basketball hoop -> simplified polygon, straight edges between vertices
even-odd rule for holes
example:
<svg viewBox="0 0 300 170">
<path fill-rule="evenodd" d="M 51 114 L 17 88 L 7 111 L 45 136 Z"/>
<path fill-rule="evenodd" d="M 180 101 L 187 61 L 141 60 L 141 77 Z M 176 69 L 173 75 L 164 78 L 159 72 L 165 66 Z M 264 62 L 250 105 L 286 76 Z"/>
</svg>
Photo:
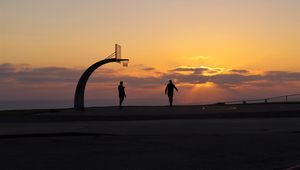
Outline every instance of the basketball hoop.
<svg viewBox="0 0 300 170">
<path fill-rule="evenodd" d="M 123 67 L 128 67 L 128 65 L 129 59 L 123 59 L 121 55 L 121 46 L 117 44 L 115 44 L 115 52 L 110 55 L 104 59 L 99 61 L 95 63 L 85 70 L 85 71 L 81 76 L 77 84 L 75 93 L 74 104 L 74 108 L 77 110 L 84 110 L 84 96 L 86 84 L 90 76 L 96 69 L 105 64 L 115 62 L 124 64 L 123 65 Z"/>
</svg>

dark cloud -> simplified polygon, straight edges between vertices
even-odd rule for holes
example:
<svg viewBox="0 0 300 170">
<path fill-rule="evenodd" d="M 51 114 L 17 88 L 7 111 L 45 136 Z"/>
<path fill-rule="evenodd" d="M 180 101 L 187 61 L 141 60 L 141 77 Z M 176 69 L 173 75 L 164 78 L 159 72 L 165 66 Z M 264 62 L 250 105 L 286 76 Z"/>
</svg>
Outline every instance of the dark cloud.
<svg viewBox="0 0 300 170">
<path fill-rule="evenodd" d="M 245 74 L 249 72 L 248 70 L 240 69 L 233 69 L 231 70 L 230 71 L 230 72 L 235 73 L 241 74 Z"/>
<path fill-rule="evenodd" d="M 300 72 L 277 71 L 270 71 L 266 72 L 263 74 L 250 74 L 246 75 L 243 73 L 249 73 L 249 71 L 247 70 L 230 70 L 236 73 L 221 74 L 211 75 L 206 75 L 198 74 L 195 72 L 192 73 L 187 75 L 185 74 L 176 73 L 176 71 L 189 71 L 196 70 L 193 68 L 177 68 L 179 69 L 175 69 L 171 70 L 175 73 L 171 73 L 163 75 L 163 78 L 168 79 L 175 79 L 180 82 L 195 84 L 202 84 L 208 82 L 209 82 L 222 86 L 226 85 L 233 86 L 241 84 L 249 83 L 258 82 L 264 81 L 265 84 L 266 82 L 273 83 L 279 83 L 295 81 L 300 81 Z M 214 71 L 214 68 L 209 71 Z M 217 74 L 218 71 L 213 72 Z"/>
<path fill-rule="evenodd" d="M 82 71 L 83 70 L 74 69 L 59 67 L 42 67 L 38 68 L 22 67 L 9 64 L 3 64 L 1 65 L 0 66 L 1 74 L 0 79 L 4 80 L 7 79 L 13 80 L 24 83 L 36 83 L 57 82 L 71 82 L 78 78 L 78 76 Z"/>
<path fill-rule="evenodd" d="M 170 70 L 172 72 L 192 72 L 196 74 L 203 74 L 203 72 L 207 71 L 211 71 L 207 68 L 199 67 L 196 68 L 192 67 L 180 67 Z"/>
<path fill-rule="evenodd" d="M 271 81 L 299 81 L 300 79 L 300 72 L 295 72 L 279 71 L 267 71 L 269 72 L 265 72 L 264 77 L 264 79 Z"/>
<path fill-rule="evenodd" d="M 146 68 L 142 68 L 142 70 L 147 71 L 154 71 L 156 69 L 153 67 L 144 67 Z"/>
<path fill-rule="evenodd" d="M 94 83 L 99 82 L 114 83 L 122 80 L 134 87 L 151 87 L 163 85 L 170 79 L 183 83 L 200 84 L 210 82 L 220 86 L 235 86 L 243 84 L 258 82 L 278 83 L 296 81 L 300 81 L 300 72 L 274 71 L 269 71 L 262 74 L 240 74 L 249 72 L 246 70 L 231 70 L 231 72 L 227 74 L 203 75 L 202 73 L 206 71 L 212 71 L 213 69 L 198 67 L 200 68 L 186 68 L 180 67 L 172 70 L 167 73 L 163 73 L 156 77 L 154 76 L 143 77 L 127 76 L 115 74 L 117 71 L 109 69 L 98 69 L 92 76 L 90 82 Z M 6 63 L 0 65 L 0 80 L 3 82 L 10 80 L 21 83 L 76 83 L 84 70 L 75 68 L 53 67 L 44 67 L 34 68 L 27 66 L 19 66 Z M 192 72 L 188 74 L 182 74 L 179 72 Z M 153 70 L 154 68 L 149 67 L 145 70 Z"/>
<path fill-rule="evenodd" d="M 3 63 L 5 64 L 0 64 L 0 75 L 6 74 L 12 72 L 16 71 L 15 70 L 15 69 L 12 65 L 8 63 Z"/>
<path fill-rule="evenodd" d="M 0 81 L 14 80 L 21 83 L 47 83 L 52 82 L 73 83 L 78 81 L 80 77 L 84 70 L 83 69 L 60 67 L 41 67 L 35 68 L 27 66 L 25 68 L 23 65 L 1 64 L 0 67 Z M 106 76 L 106 74 L 112 75 L 116 73 L 116 71 L 112 69 L 102 68 L 100 68 L 94 72 L 93 77 L 93 81 L 97 80 L 100 81 L 111 81 L 113 76 Z"/>
<path fill-rule="evenodd" d="M 261 75 L 249 75 L 231 74 L 217 74 L 219 75 L 210 76 L 209 81 L 219 85 L 236 85 L 245 83 L 255 81 L 259 81 L 263 78 L 262 77 Z"/>
<path fill-rule="evenodd" d="M 221 70 L 210 70 L 205 72 L 205 73 L 211 74 L 215 74 L 219 72 Z"/>
</svg>

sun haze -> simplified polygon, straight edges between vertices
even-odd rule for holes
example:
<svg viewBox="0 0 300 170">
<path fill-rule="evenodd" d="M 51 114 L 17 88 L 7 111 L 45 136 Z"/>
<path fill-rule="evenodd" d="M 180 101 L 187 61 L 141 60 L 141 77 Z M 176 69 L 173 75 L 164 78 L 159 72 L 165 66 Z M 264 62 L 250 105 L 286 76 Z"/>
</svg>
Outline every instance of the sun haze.
<svg viewBox="0 0 300 170">
<path fill-rule="evenodd" d="M 300 60 L 300 0 L 274 0 L 270 1 L 254 0 L 168 0 L 164 1 L 158 0 L 145 1 L 133 0 L 54 0 L 50 1 L 28 0 L 5 0 L 0 2 L 0 19 L 1 23 L 0 34 L 0 78 L 3 89 L 0 93 L 0 101 L 16 102 L 29 99 L 33 101 L 54 101 L 58 99 L 65 101 L 65 105 L 72 105 L 73 96 L 76 84 L 85 68 L 113 53 L 115 43 L 122 44 L 122 56 L 130 59 L 129 68 L 123 68 L 117 64 L 108 65 L 96 71 L 89 83 L 87 89 L 87 99 L 89 104 L 106 105 L 114 105 L 116 96 L 115 91 L 119 80 L 123 80 L 128 92 L 128 104 L 161 104 L 165 103 L 164 87 L 169 79 L 173 79 L 180 91 L 176 97 L 177 102 L 183 104 L 197 104 L 215 102 L 226 100 L 250 98 L 269 97 L 273 95 L 290 94 L 299 92 L 300 74 L 299 64 Z M 107 99 L 100 96 L 112 96 Z"/>
</svg>

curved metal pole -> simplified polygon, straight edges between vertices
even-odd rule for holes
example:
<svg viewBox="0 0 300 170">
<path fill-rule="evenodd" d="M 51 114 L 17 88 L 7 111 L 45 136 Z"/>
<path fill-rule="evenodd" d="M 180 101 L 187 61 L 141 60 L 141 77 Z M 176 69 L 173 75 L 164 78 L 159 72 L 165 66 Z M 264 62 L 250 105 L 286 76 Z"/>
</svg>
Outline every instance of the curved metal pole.
<svg viewBox="0 0 300 170">
<path fill-rule="evenodd" d="M 105 59 L 98 62 L 97 62 L 89 67 L 82 75 L 77 85 L 75 94 L 74 103 L 74 108 L 77 110 L 84 110 L 84 96 L 86 84 L 90 76 L 96 69 L 105 64 L 112 62 L 118 62 L 122 59 L 111 58 L 109 59 Z"/>
</svg>

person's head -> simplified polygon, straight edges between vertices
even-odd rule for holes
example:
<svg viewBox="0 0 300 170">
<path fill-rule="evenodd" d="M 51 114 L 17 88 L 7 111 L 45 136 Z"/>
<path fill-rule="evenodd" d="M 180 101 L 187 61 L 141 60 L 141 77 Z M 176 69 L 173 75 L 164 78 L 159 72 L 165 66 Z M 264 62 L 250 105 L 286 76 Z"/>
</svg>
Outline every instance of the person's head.
<svg viewBox="0 0 300 170">
<path fill-rule="evenodd" d="M 123 85 L 123 81 L 120 81 L 120 85 Z"/>
<path fill-rule="evenodd" d="M 169 80 L 169 83 L 172 83 L 172 80 Z"/>
</svg>

